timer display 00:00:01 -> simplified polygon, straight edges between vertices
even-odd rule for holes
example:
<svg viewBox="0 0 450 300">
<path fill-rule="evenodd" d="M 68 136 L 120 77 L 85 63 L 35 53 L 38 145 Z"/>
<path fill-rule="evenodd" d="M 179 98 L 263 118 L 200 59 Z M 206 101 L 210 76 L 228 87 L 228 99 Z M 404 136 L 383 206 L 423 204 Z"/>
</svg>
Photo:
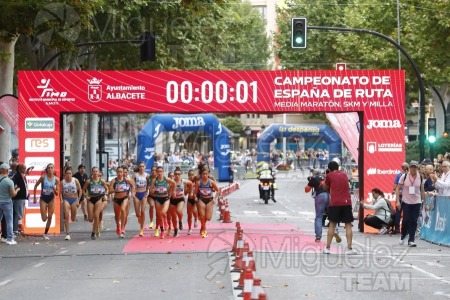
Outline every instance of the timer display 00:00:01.
<svg viewBox="0 0 450 300">
<path fill-rule="evenodd" d="M 255 81 L 249 83 L 245 81 L 238 81 L 235 87 L 231 87 L 224 81 L 219 81 L 214 84 L 210 81 L 204 81 L 199 88 L 194 88 L 191 81 L 184 81 L 180 83 L 173 81 L 169 81 L 166 86 L 166 98 L 169 103 L 174 104 L 180 100 L 183 103 L 189 104 L 193 101 L 200 101 L 206 104 L 211 103 L 214 99 L 218 104 L 223 104 L 227 102 L 236 100 L 239 103 L 243 104 L 247 102 L 249 98 L 249 89 L 253 103 L 257 103 L 257 82 Z"/>
</svg>

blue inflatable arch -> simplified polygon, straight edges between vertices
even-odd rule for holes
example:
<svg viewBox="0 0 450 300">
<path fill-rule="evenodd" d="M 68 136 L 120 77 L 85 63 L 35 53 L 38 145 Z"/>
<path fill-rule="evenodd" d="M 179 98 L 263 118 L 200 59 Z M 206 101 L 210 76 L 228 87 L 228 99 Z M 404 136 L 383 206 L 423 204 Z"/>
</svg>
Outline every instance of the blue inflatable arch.
<svg viewBox="0 0 450 300">
<path fill-rule="evenodd" d="M 270 145 L 273 140 L 280 137 L 292 138 L 297 137 L 314 137 L 321 136 L 329 148 L 329 159 L 337 158 L 342 159 L 342 140 L 335 131 L 326 125 L 308 125 L 286 124 L 272 124 L 261 133 L 257 140 L 257 158 L 258 162 L 264 161 L 270 164 Z"/>
<path fill-rule="evenodd" d="M 201 131 L 210 136 L 213 142 L 214 166 L 218 171 L 218 181 L 229 181 L 230 149 L 229 139 L 230 131 L 224 126 L 223 126 L 215 116 L 211 114 L 195 114 L 191 115 L 177 114 L 155 114 L 144 126 L 138 135 L 137 150 L 138 161 L 142 161 L 146 163 L 146 169 L 149 170 L 154 165 L 155 159 L 155 142 L 158 136 L 164 131 L 171 132 L 184 132 Z"/>
</svg>

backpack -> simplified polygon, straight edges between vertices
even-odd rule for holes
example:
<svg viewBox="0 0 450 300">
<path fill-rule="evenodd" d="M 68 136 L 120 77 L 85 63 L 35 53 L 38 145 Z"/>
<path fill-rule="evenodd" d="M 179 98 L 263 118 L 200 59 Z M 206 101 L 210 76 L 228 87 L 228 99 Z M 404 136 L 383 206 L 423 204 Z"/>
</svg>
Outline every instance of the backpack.
<svg viewBox="0 0 450 300">
<path fill-rule="evenodd" d="M 393 226 L 395 222 L 395 210 L 392 205 L 390 201 L 385 199 L 384 199 L 388 207 L 390 215 L 390 218 L 388 220 L 388 224 L 389 226 Z M 387 211 L 386 209 L 385 211 Z"/>
</svg>

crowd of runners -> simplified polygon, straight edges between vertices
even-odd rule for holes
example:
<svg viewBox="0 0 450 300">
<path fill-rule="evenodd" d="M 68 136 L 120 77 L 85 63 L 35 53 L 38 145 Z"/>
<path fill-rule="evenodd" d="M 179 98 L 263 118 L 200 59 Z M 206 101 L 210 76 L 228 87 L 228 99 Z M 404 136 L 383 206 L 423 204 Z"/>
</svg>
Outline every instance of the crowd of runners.
<svg viewBox="0 0 450 300">
<path fill-rule="evenodd" d="M 204 238 L 208 237 L 206 223 L 211 220 L 215 201 L 220 195 L 220 190 L 210 172 L 208 164 L 199 164 L 197 175 L 195 170 L 188 170 L 187 179 L 183 179 L 181 168 L 177 168 L 165 176 L 163 167 L 152 167 L 150 175 L 145 172 L 146 163 L 140 162 L 131 177 L 127 166 L 120 166 L 116 168 L 117 177 L 108 183 L 103 179 L 103 175 L 98 167 L 93 167 L 90 176 L 86 175 L 84 165 L 78 166 L 78 172 L 74 173 L 71 167 L 64 168 L 64 178 L 59 180 L 55 174 L 53 164 L 47 165 L 44 174 L 39 178 L 34 187 L 34 202 L 37 203 L 36 190 L 41 187 L 40 204 L 41 220 L 47 224 L 43 236 L 45 240 L 49 240 L 48 232 L 50 228 L 55 207 L 55 201 L 61 200 L 64 213 L 65 240 L 70 240 L 70 223 L 76 221 L 77 207 L 82 206 L 85 220 L 92 223 L 91 238 L 94 240 L 98 238 L 103 227 L 103 212 L 109 202 L 113 202 L 116 227 L 116 234 L 121 238 L 125 237 L 128 218 L 132 201 L 134 205 L 136 218 L 139 224 L 139 236 L 143 237 L 148 204 L 149 219 L 148 228 L 153 230 L 152 235 L 162 239 L 173 234 L 176 238 L 184 228 L 183 223 L 183 214 L 185 203 L 187 207 L 187 234 L 191 235 L 200 222 L 199 235 Z"/>
</svg>

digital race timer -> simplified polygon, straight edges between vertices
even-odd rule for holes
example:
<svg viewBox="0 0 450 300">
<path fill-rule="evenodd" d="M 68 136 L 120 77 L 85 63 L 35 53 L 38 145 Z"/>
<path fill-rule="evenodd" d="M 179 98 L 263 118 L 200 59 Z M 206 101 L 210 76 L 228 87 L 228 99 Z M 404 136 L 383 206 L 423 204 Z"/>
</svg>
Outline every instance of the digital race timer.
<svg viewBox="0 0 450 300">
<path fill-rule="evenodd" d="M 175 81 L 168 81 L 166 87 L 166 98 L 168 103 L 174 104 L 180 101 L 183 103 L 189 104 L 193 101 L 208 104 L 214 101 L 220 104 L 224 104 L 228 101 L 234 101 L 243 104 L 250 100 L 254 103 L 257 103 L 257 81 L 248 82 L 244 81 L 239 81 L 232 85 L 231 85 L 224 81 L 218 81 L 214 83 L 210 81 L 203 81 L 199 86 L 198 83 L 187 81 L 183 81 L 179 83 Z"/>
</svg>

